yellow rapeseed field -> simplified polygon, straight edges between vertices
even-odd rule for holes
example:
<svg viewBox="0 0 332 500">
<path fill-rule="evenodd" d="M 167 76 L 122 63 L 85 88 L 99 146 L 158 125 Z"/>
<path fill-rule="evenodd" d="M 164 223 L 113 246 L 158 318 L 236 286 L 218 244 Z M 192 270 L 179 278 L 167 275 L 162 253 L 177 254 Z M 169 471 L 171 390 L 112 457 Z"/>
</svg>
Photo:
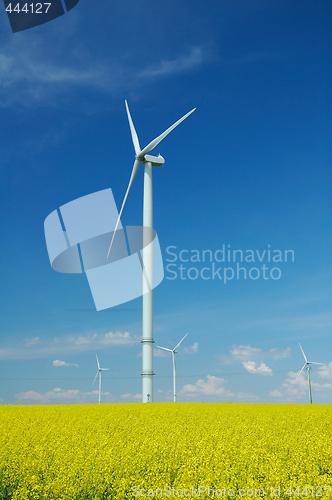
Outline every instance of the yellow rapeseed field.
<svg viewBox="0 0 332 500">
<path fill-rule="evenodd" d="M 263 496 L 290 499 L 319 497 L 332 499 L 332 439 L 332 410 L 331 406 L 289 405 L 187 404 L 162 404 L 43 406 L 0 406 L 0 499 L 26 500 L 35 499 L 63 500 L 84 499 L 183 498 L 242 498 Z"/>
</svg>

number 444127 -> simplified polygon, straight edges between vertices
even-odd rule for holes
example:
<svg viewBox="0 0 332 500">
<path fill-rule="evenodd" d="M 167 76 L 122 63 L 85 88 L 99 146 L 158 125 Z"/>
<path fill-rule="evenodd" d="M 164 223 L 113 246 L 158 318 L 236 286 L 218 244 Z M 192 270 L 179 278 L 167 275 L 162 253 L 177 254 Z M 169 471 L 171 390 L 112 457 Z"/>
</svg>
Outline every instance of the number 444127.
<svg viewBox="0 0 332 500">
<path fill-rule="evenodd" d="M 295 495 L 306 495 L 314 496 L 318 497 L 327 496 L 329 491 L 331 488 L 331 486 L 326 486 L 309 487 L 305 486 L 303 490 L 301 492 L 299 486 L 295 488 L 296 489 L 292 491 L 292 487 L 290 486 L 285 492 L 285 494 L 290 496 Z"/>
<path fill-rule="evenodd" d="M 16 5 L 12 10 L 12 5 L 10 2 L 6 9 L 6 11 L 10 13 L 15 12 L 19 13 L 22 12 L 29 13 L 27 12 L 36 13 L 47 13 L 51 5 L 51 3 L 43 3 L 45 4 L 40 3 L 32 4 L 34 3 L 29 4 L 25 3 L 21 10 L 20 8 L 20 4 L 18 2 Z M 44 5 L 44 9 L 43 11 L 43 7 Z"/>
</svg>

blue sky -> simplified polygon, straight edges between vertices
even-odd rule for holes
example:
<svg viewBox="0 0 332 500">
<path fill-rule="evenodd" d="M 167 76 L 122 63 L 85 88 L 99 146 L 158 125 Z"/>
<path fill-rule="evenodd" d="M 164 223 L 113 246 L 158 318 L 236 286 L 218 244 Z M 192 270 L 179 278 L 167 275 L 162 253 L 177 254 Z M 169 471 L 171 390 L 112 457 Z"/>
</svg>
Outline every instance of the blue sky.
<svg viewBox="0 0 332 500">
<path fill-rule="evenodd" d="M 304 362 L 299 346 L 300 341 L 309 359 L 326 364 L 312 370 L 314 403 L 332 403 L 331 225 L 332 221 L 331 180 L 331 28 L 332 6 L 328 0 L 248 0 L 157 2 L 152 1 L 92 2 L 82 0 L 72 11 L 48 24 L 13 35 L 4 9 L 0 18 L 0 71 L 1 241 L 0 402 L 6 404 L 61 404 L 94 403 L 98 401 L 97 386 L 91 387 L 96 369 L 95 353 L 108 372 L 104 373 L 102 402 L 141 402 L 141 298 L 97 313 L 85 275 L 57 274 L 50 266 L 43 229 L 44 219 L 55 209 L 82 196 L 111 187 L 119 209 L 132 169 L 134 154 L 124 104 L 127 98 L 142 147 L 195 106 L 197 110 L 154 150 L 167 160 L 162 168 L 154 168 L 154 226 L 158 234 L 164 261 L 165 279 L 154 291 L 154 337 L 157 344 L 172 348 L 188 332 L 177 356 L 178 400 L 204 402 L 308 403 L 306 374 L 294 380 Z M 172 366 L 169 354 L 155 350 L 155 401 L 172 401 Z M 143 170 L 141 166 L 122 217 L 123 225 L 142 225 Z M 244 269 L 236 280 L 236 262 L 219 262 L 222 250 L 253 251 L 256 260 L 239 263 Z M 212 260 L 203 262 L 203 250 L 211 250 Z"/>
</svg>

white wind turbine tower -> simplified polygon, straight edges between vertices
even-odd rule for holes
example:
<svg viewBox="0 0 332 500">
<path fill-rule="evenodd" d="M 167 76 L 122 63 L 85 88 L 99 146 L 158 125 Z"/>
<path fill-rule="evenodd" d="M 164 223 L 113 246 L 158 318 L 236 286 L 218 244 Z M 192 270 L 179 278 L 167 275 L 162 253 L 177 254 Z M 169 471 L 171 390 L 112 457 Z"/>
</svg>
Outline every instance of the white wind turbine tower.
<svg viewBox="0 0 332 500">
<path fill-rule="evenodd" d="M 146 146 L 143 150 L 141 150 L 138 138 L 130 113 L 127 102 L 125 101 L 126 109 L 131 132 L 132 139 L 135 151 L 135 159 L 131 175 L 111 241 L 107 256 L 108 258 L 114 239 L 115 235 L 128 195 L 141 162 L 144 163 L 144 180 L 143 227 L 153 228 L 153 201 L 152 178 L 152 166 L 161 166 L 165 161 L 162 156 L 155 157 L 147 154 L 153 149 L 176 127 L 192 113 L 197 109 L 194 108 Z M 153 305 L 153 252 L 150 245 L 148 249 L 143 243 L 143 252 L 144 275 L 143 280 L 146 278 L 149 291 L 143 295 L 142 328 L 142 403 L 153 402 Z M 144 230 L 143 242 L 145 233 Z"/>
<path fill-rule="evenodd" d="M 101 402 L 101 372 L 109 370 L 109 368 L 102 368 L 100 367 L 98 357 L 96 353 L 96 356 L 98 368 L 96 375 L 92 384 L 93 385 L 99 373 L 99 405 Z"/>
<path fill-rule="evenodd" d="M 174 349 L 164 348 L 166 347 L 156 346 L 159 348 L 168 351 L 172 353 L 173 365 L 173 401 L 176 402 L 176 368 L 175 355 L 177 352 L 176 350 L 188 334 L 188 332 L 175 347 Z"/>
<path fill-rule="evenodd" d="M 306 369 L 308 374 L 308 378 L 309 394 L 310 404 L 312 404 L 312 396 L 311 383 L 310 372 L 311 368 L 310 365 L 313 364 L 319 365 L 323 365 L 323 363 L 312 362 L 308 361 L 300 343 L 299 344 L 300 347 L 305 360 L 305 363 L 298 374 L 295 380 L 297 380 L 297 379 L 305 367 Z"/>
</svg>

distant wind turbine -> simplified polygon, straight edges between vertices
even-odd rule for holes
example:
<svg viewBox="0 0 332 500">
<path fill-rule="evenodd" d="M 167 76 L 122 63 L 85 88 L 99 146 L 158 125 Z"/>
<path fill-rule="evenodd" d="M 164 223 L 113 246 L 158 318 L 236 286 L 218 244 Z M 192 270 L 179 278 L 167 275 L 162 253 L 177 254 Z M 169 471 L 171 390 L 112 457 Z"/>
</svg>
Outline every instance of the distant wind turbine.
<svg viewBox="0 0 332 500">
<path fill-rule="evenodd" d="M 100 367 L 98 357 L 96 353 L 96 356 L 98 368 L 96 375 L 92 384 L 93 385 L 99 373 L 99 405 L 101 402 L 101 372 L 109 370 L 109 368 L 102 368 Z"/>
<path fill-rule="evenodd" d="M 172 353 L 173 365 L 173 401 L 176 402 L 176 370 L 175 355 L 177 352 L 176 350 L 188 334 L 188 332 L 175 347 L 174 349 L 164 348 L 166 347 L 156 346 L 159 348 L 168 351 Z"/>
<path fill-rule="evenodd" d="M 306 368 L 308 374 L 308 378 L 309 394 L 310 404 L 312 404 L 312 394 L 311 383 L 310 372 L 311 368 L 310 365 L 313 364 L 319 365 L 323 365 L 324 363 L 311 362 L 307 360 L 306 356 L 304 352 L 300 343 L 299 344 L 299 345 L 305 360 L 305 363 L 298 374 L 295 380 L 297 380 L 304 368 Z"/>
<path fill-rule="evenodd" d="M 135 152 L 135 159 L 131 175 L 111 241 L 108 252 L 107 257 L 108 258 L 126 201 L 141 162 L 144 162 L 144 184 L 143 207 L 143 224 L 144 228 L 151 228 L 151 230 L 144 229 L 143 240 L 149 242 L 153 227 L 153 201 L 152 178 L 152 166 L 160 167 L 165 161 L 161 155 L 156 156 L 152 156 L 148 154 L 153 149 L 176 127 L 192 113 L 194 112 L 196 108 L 187 113 L 164 132 L 148 144 L 145 148 L 141 150 L 137 133 L 132 120 L 127 101 L 125 101 L 126 109 L 133 143 Z M 153 402 L 153 308 L 153 250 L 150 245 L 143 243 L 143 267 L 144 279 L 149 291 L 143 294 L 142 329 L 142 403 Z"/>
</svg>

